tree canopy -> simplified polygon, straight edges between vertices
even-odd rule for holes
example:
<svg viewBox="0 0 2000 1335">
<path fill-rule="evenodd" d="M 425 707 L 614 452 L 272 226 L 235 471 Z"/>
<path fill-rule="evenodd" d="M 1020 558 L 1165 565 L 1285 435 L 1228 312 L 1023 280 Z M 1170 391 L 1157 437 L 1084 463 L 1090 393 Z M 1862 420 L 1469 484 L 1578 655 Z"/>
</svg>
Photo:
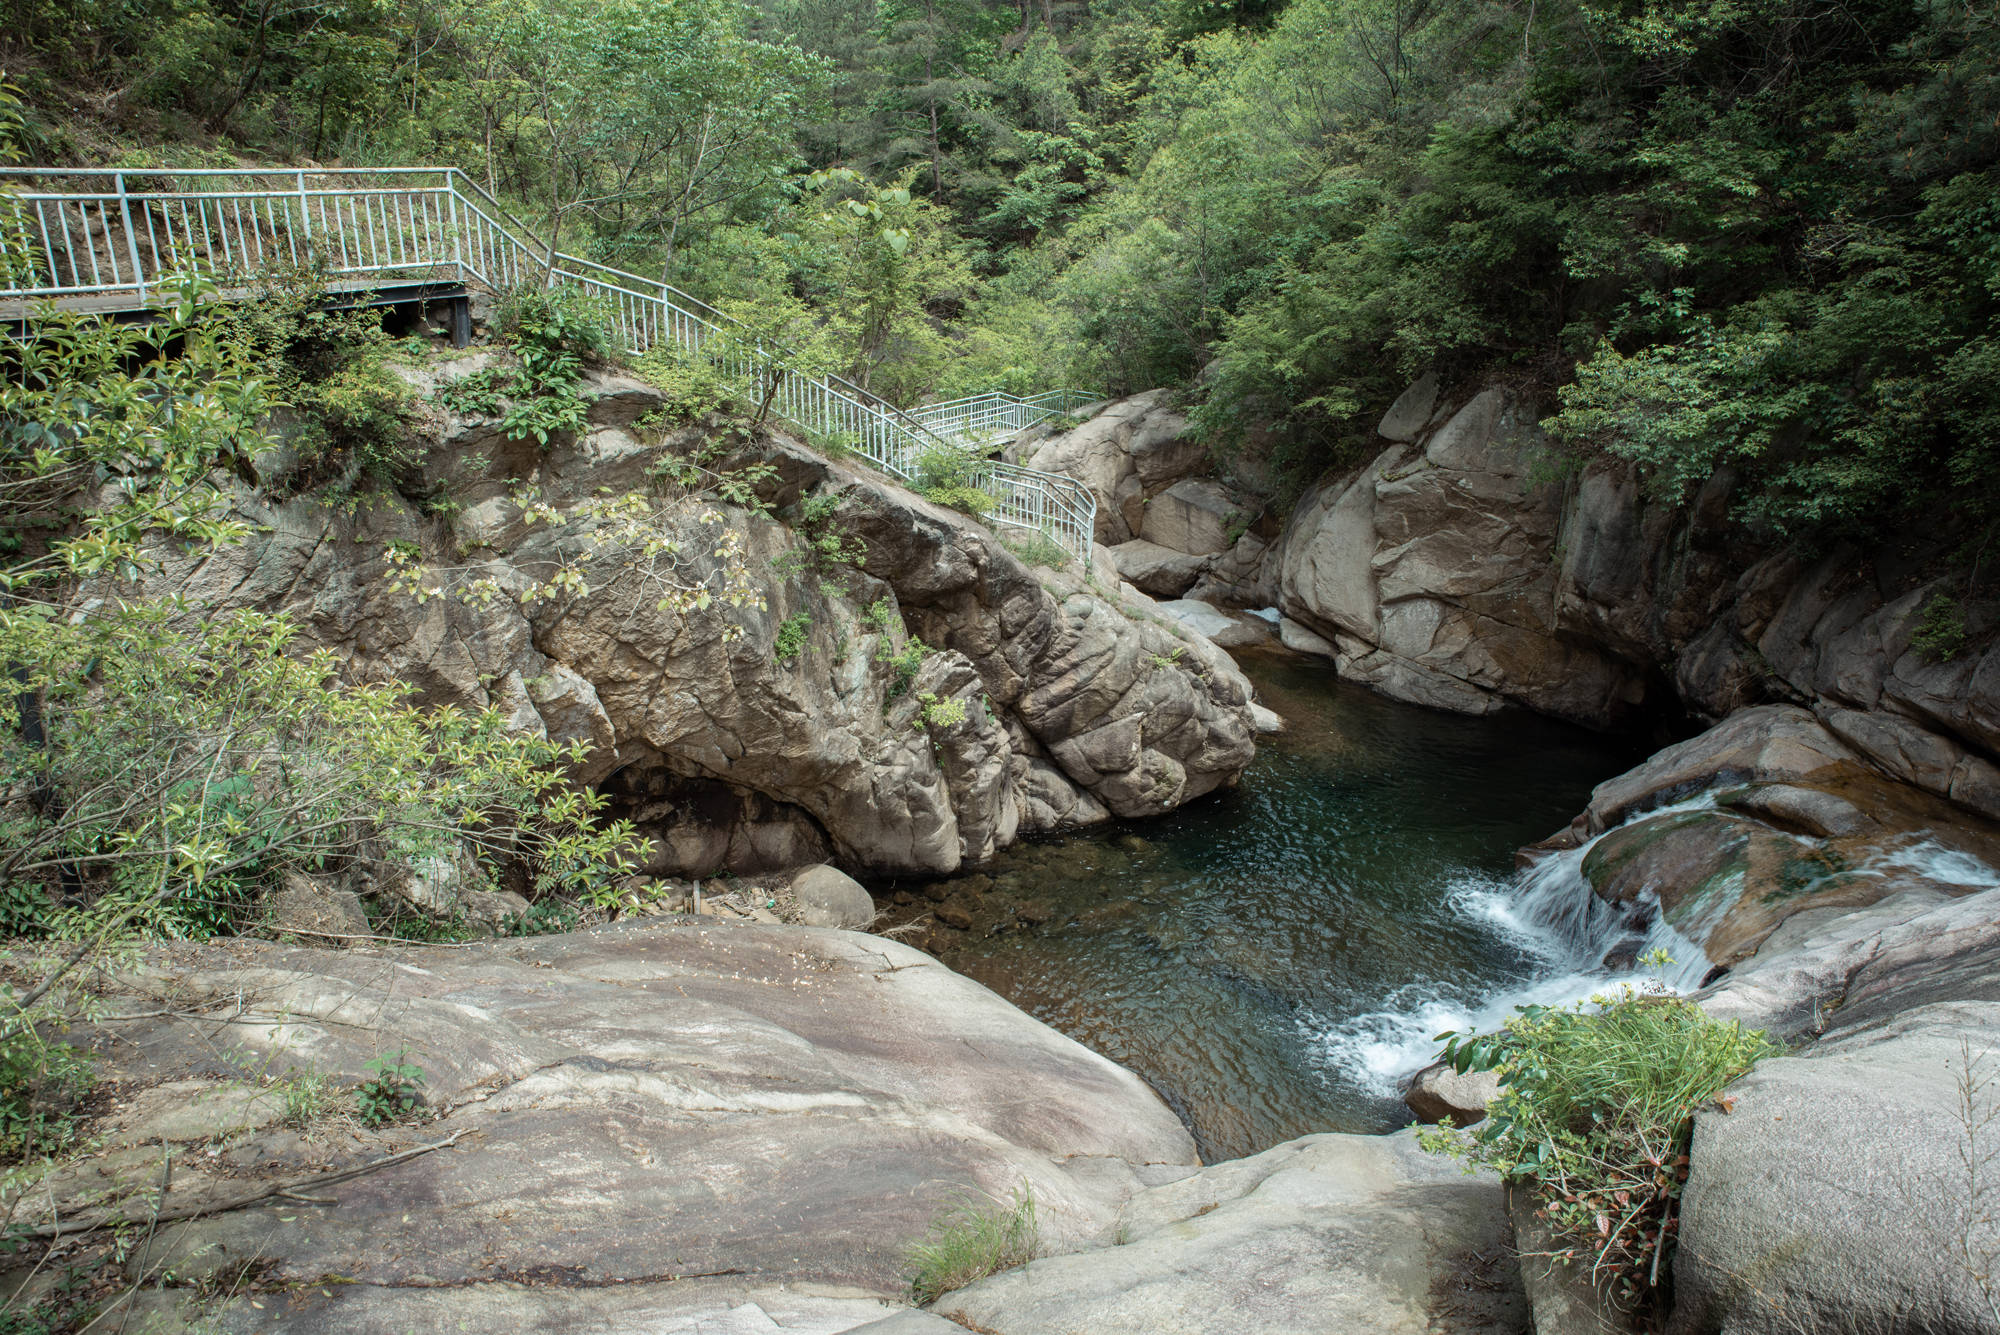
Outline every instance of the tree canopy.
<svg viewBox="0 0 2000 1335">
<path fill-rule="evenodd" d="M 1113 391 L 1201 382 L 1195 421 L 1220 454 L 1256 441 L 1295 483 L 1350 459 L 1369 442 L 1372 416 L 1418 370 L 1516 384 L 1540 404 L 1567 450 L 1628 457 L 1670 498 L 1726 466 L 1743 478 L 1744 514 L 1788 535 L 1878 533 L 1940 508 L 1971 535 L 1994 523 L 2000 408 L 1993 329 L 2000 284 L 2000 13 L 1967 0 L 1021 0 L 1007 7 L 942 0 L 436 0 L 401 6 L 285 0 L 9 0 L 7 66 L 28 91 L 30 148 L 44 160 L 211 161 L 223 155 L 458 164 L 581 250 L 689 287 L 717 305 L 753 303 L 841 345 L 831 363 L 903 400 L 1003 385 L 1087 384 Z M 69 108 L 83 88 L 108 112 L 81 120 Z"/>
</svg>

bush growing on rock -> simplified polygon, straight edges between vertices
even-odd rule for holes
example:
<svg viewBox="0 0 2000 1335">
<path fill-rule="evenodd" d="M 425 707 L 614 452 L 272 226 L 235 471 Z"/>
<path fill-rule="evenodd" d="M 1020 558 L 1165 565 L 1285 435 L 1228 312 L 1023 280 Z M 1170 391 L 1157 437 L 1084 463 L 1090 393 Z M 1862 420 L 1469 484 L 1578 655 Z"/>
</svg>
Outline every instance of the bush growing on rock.
<svg viewBox="0 0 2000 1335">
<path fill-rule="evenodd" d="M 1504 1179 L 1529 1189 L 1555 1237 L 1553 1259 L 1577 1264 L 1615 1301 L 1635 1306 L 1657 1285 L 1677 1225 L 1676 1204 L 1687 1177 L 1694 1114 L 1776 1047 L 1762 1032 L 1711 1019 L 1697 1004 L 1661 991 L 1628 987 L 1571 1007 L 1526 1006 L 1499 1032 L 1481 1035 L 1446 1033 L 1443 1057 L 1458 1073 L 1488 1069 L 1503 1076 L 1504 1086 L 1482 1125 L 1468 1133 L 1426 1128 L 1418 1134 L 1426 1149 L 1498 1170 Z"/>
<path fill-rule="evenodd" d="M 993 501 L 980 489 L 979 482 L 990 469 L 984 462 L 965 452 L 948 446 L 939 446 L 925 451 L 916 462 L 916 489 L 927 499 L 977 517 L 992 509 Z"/>
<path fill-rule="evenodd" d="M 195 607 L 136 595 L 133 583 L 160 559 L 163 540 L 198 550 L 239 541 L 248 531 L 218 479 L 241 472 L 272 444 L 264 424 L 274 399 L 253 338 L 217 313 L 210 293 L 192 280 L 168 291 L 171 302 L 145 330 L 77 316 L 38 315 L 21 334 L 0 335 L 0 530 L 33 535 L 0 555 L 0 659 L 11 665 L 17 725 L 0 730 L 0 875 L 10 933 L 63 939 L 59 953 L 22 955 L 18 982 L 0 986 L 0 1099 L 34 1117 L 74 1087 L 75 1057 L 51 1036 L 91 1006 L 78 969 L 134 936 L 203 937 L 252 927 L 254 902 L 288 870 L 363 870 L 469 853 L 476 865 L 517 864 L 546 891 L 576 892 L 633 865 L 630 827 L 598 823 L 599 798 L 569 787 L 560 769 L 582 753 L 506 727 L 499 714 L 413 708 L 397 686 L 343 684 L 328 654 L 298 655 L 287 619 L 248 612 L 216 618 Z M 27 1155 L 49 1135 L 13 1136 L 0 1155 Z M 0 263 L 12 263 L 12 236 L 0 227 Z"/>
<path fill-rule="evenodd" d="M 1040 1253 L 1040 1228 L 1032 1190 L 1023 1185 L 1005 1203 L 968 1199 L 949 1208 L 934 1221 L 927 1238 L 911 1249 L 910 1258 L 914 1268 L 910 1292 L 920 1305 L 995 1273 L 1027 1264 Z"/>
</svg>

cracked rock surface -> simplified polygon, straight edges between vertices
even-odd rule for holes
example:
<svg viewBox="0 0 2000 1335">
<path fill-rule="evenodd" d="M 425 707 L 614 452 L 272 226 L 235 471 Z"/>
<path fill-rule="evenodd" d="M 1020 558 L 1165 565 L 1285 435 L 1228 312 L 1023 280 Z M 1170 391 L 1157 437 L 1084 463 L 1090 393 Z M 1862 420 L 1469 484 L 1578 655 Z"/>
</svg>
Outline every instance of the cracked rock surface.
<svg viewBox="0 0 2000 1335">
<path fill-rule="evenodd" d="M 244 542 L 195 555 L 162 544 L 147 592 L 180 595 L 210 616 L 241 608 L 289 614 L 308 642 L 328 649 L 355 680 L 406 682 L 423 704 L 499 710 L 513 727 L 591 746 L 578 778 L 605 783 L 655 844 L 652 875 L 745 874 L 829 858 L 856 872 L 942 874 L 982 860 L 1023 835 L 1122 817 L 1154 816 L 1233 782 L 1255 754 L 1250 686 L 1225 653 L 1164 621 L 1135 620 L 1101 597 L 1082 572 L 1029 567 L 981 524 L 921 499 L 861 465 L 831 462 L 779 436 L 762 439 L 712 468 L 765 467 L 757 496 L 771 513 L 715 503 L 726 525 L 739 532 L 766 605 L 671 610 L 610 552 L 584 588 L 523 606 L 507 595 L 479 604 L 447 596 L 420 602 L 392 586 L 386 552 L 393 542 L 513 593 L 536 582 L 568 535 L 524 515 L 513 496 L 526 484 L 559 508 L 599 493 L 655 488 L 650 472 L 666 454 L 702 451 L 713 442 L 702 427 L 661 436 L 634 424 L 665 398 L 639 381 L 599 373 L 586 381 L 590 428 L 541 452 L 501 438 L 487 418 L 447 416 L 423 467 L 437 515 L 386 491 L 356 506 L 313 494 L 280 501 L 238 485 L 236 507 L 256 530 Z M 815 568 L 797 509 L 807 495 L 834 500 L 829 526 L 861 549 L 860 560 Z M 714 572 L 717 529 L 699 522 L 699 505 L 666 521 L 696 571 Z M 907 681 L 882 660 L 914 636 L 932 650 Z M 426 386 L 491 360 L 481 354 L 420 374 Z M 781 662 L 776 644 L 787 621 L 805 627 L 803 647 Z"/>
<path fill-rule="evenodd" d="M 1051 1246 L 1075 1245 L 1110 1226 L 1134 1192 L 1196 1171 L 1194 1147 L 1175 1117 L 1140 1080 L 922 954 L 888 940 L 829 930 L 653 920 L 642 925 L 458 948 L 339 952 L 248 943 L 169 948 L 150 960 L 110 1019 L 86 1032 L 116 1093 L 98 1128 L 111 1147 L 51 1186 L 60 1195 L 112 1189 L 116 1210 L 144 1223 L 165 1155 L 176 1162 L 159 1207 L 211 1206 L 273 1184 L 298 1183 L 295 1195 L 159 1228 L 132 1259 L 133 1274 L 173 1274 L 155 1306 L 205 1281 L 240 1293 L 220 1314 L 224 1330 L 264 1330 L 282 1312 L 286 1331 L 471 1330 L 847 1331 L 901 1307 L 910 1248 L 944 1206 L 970 1193 L 1003 1199 L 1027 1184 Z M 374 1130 L 335 1110 L 301 1128 L 285 1124 L 280 1089 L 300 1071 L 316 1070 L 342 1089 L 369 1077 L 369 1059 L 400 1049 L 424 1071 L 420 1118 Z M 311 1178 L 456 1137 L 450 1146 L 316 1189 Z"/>
</svg>

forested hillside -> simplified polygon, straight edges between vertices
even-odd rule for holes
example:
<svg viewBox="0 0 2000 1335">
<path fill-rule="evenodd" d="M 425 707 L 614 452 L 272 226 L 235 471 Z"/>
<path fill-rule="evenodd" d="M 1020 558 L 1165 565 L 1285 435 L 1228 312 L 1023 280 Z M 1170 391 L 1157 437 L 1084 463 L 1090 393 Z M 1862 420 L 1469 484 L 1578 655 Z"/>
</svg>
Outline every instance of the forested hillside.
<svg viewBox="0 0 2000 1335">
<path fill-rule="evenodd" d="M 27 100 L 32 161 L 196 166 L 245 158 L 461 166 L 565 243 L 678 284 L 802 343 L 877 390 L 908 401 L 986 386 L 1201 384 L 1196 423 L 1219 456 L 1248 446 L 1272 457 L 1291 488 L 1355 453 L 1387 399 L 1418 369 L 1515 382 L 1547 405 L 1555 438 L 1577 453 L 1610 450 L 1638 461 L 1667 494 L 1686 494 L 1721 466 L 1739 470 L 1742 514 L 1799 539 L 1951 531 L 1980 553 L 2000 498 L 2000 14 L 1978 0 L 1099 0 L 760 0 L 351 0 L 7 0 L 5 65 Z"/>
</svg>

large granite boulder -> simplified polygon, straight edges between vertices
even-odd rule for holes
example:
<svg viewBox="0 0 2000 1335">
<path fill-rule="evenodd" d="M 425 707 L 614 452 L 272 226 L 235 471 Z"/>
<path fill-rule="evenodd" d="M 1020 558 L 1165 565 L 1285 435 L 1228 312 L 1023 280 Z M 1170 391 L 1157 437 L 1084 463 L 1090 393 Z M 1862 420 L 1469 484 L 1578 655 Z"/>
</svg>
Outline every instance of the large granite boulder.
<svg viewBox="0 0 2000 1335">
<path fill-rule="evenodd" d="M 1216 481 L 1205 479 L 1182 479 L 1147 499 L 1140 536 L 1144 541 L 1166 549 L 1201 556 L 1217 555 L 1230 550 L 1250 516 L 1245 512 L 1246 502 L 1235 491 Z"/>
<path fill-rule="evenodd" d="M 1842 1022 L 1799 1056 L 1769 1059 L 1730 1089 L 1728 1104 L 1698 1115 L 1674 1270 L 1676 1302 L 1669 1329 L 1679 1335 L 1790 1335 L 1799 1331 L 1914 1330 L 1987 1335 L 2000 1329 L 1999 1224 L 1992 1203 L 2000 1188 L 2000 1163 L 1993 1154 L 1993 1039 L 2000 1030 L 2000 1001 L 1979 998 L 1918 1005 L 1864 1025 Z"/>
<path fill-rule="evenodd" d="M 1207 557 L 1194 555 L 1142 539 L 1136 539 L 1109 550 L 1121 578 L 1152 597 L 1169 599 L 1181 597 L 1196 582 L 1208 564 Z"/>
<path fill-rule="evenodd" d="M 1556 614 L 1557 548 L 1564 513 L 1559 489 L 1536 482 L 1532 474 L 1539 445 L 1533 420 L 1507 392 L 1493 388 L 1476 396 L 1437 426 L 1419 429 L 1411 444 L 1393 444 L 1353 476 L 1323 487 L 1301 504 L 1286 532 L 1278 562 L 1280 605 L 1285 613 L 1335 640 L 1340 673 L 1404 699 L 1461 712 L 1484 713 L 1510 702 L 1602 727 L 1632 719 L 1647 700 L 1646 673 L 1582 637 L 1565 632 Z"/>
<path fill-rule="evenodd" d="M 661 920 L 577 934 L 454 948 L 335 952 L 244 943 L 160 949 L 114 1000 L 115 1018 L 70 1034 L 95 1049 L 109 1094 L 89 1138 L 106 1145 L 9 1204 L 18 1224 L 123 1212 L 147 1235 L 128 1263 L 172 1295 L 221 1291 L 220 1329 L 312 1332 L 452 1329 L 469 1320 L 491 1330 L 845 1330 L 891 1314 L 906 1293 L 909 1247 L 959 1195 L 1032 1189 L 1050 1246 L 1079 1246 L 1111 1227 L 1135 1192 L 1196 1170 L 1195 1149 L 1177 1119 L 1141 1081 L 928 957 L 889 940 L 820 929 Z M 423 1072 L 421 1120 L 372 1130 L 347 1120 L 287 1126 L 278 1092 L 310 1071 L 339 1091 L 370 1077 L 369 1060 L 398 1049 Z M 300 1180 L 292 1197 L 144 1230 L 146 1219 Z M 333 1175 L 411 1147 L 451 1144 L 343 1181 Z M 122 1181 L 109 1206 L 85 1198 Z"/>
<path fill-rule="evenodd" d="M 1011 460 L 1043 471 L 1061 473 L 1087 484 L 1097 496 L 1097 540 L 1112 546 L 1137 538 L 1144 521 L 1146 497 L 1201 469 L 1206 464 L 1206 449 L 1187 434 L 1187 420 L 1174 404 L 1173 390 L 1151 390 L 1105 405 L 1080 425 L 1062 432 L 1031 432 L 1007 449 Z"/>
<path fill-rule="evenodd" d="M 1222 1329 L 1247 1335 L 1423 1335 L 1434 1330 L 1517 1333 L 1527 1318 L 1512 1257 L 1504 1191 L 1490 1175 L 1468 1176 L 1455 1162 L 1423 1153 L 1408 1132 L 1388 1136 L 1320 1135 L 1304 1137 L 1246 1159 L 1230 1161 L 1132 1198 L 1114 1229 L 1094 1248 L 1050 1257 L 946 1295 L 933 1308 L 967 1328 L 997 1335 L 1210 1335 Z"/>
<path fill-rule="evenodd" d="M 354 679 L 405 682 L 423 704 L 499 710 L 508 725 L 590 748 L 576 777 L 606 786 L 654 841 L 653 875 L 749 872 L 834 858 L 857 871 L 946 873 L 1055 823 L 1156 814 L 1233 781 L 1255 752 L 1249 686 L 1230 659 L 1201 638 L 1127 616 L 1073 572 L 1037 572 L 975 521 L 922 500 L 860 465 L 834 464 L 778 436 L 709 466 L 762 468 L 758 507 L 663 501 L 657 535 L 676 551 L 666 583 L 715 583 L 730 533 L 755 584 L 750 595 L 687 608 L 661 597 L 661 569 L 627 536 L 595 554 L 585 586 L 525 602 L 518 596 L 589 540 L 516 503 L 526 480 L 560 513 L 604 491 L 658 491 L 651 471 L 665 455 L 709 446 L 699 428 L 660 440 L 634 425 L 663 396 L 633 379 L 600 375 L 587 383 L 592 427 L 543 453 L 503 439 L 486 418 L 449 418 L 427 464 L 428 484 L 459 507 L 451 520 L 428 518 L 399 496 L 348 513 L 307 497 L 277 504 L 243 489 L 236 505 L 257 531 L 240 545 L 195 555 L 162 543 L 150 587 L 183 595 L 206 616 L 241 608 L 286 613 Z M 489 584 L 492 599 L 415 598 L 396 587 L 384 555 L 391 542 Z M 796 509 L 809 494 L 837 506 L 830 523 L 862 545 L 860 562 L 818 569 Z M 780 658 L 777 640 L 786 625 L 806 627 L 798 652 Z"/>
</svg>

